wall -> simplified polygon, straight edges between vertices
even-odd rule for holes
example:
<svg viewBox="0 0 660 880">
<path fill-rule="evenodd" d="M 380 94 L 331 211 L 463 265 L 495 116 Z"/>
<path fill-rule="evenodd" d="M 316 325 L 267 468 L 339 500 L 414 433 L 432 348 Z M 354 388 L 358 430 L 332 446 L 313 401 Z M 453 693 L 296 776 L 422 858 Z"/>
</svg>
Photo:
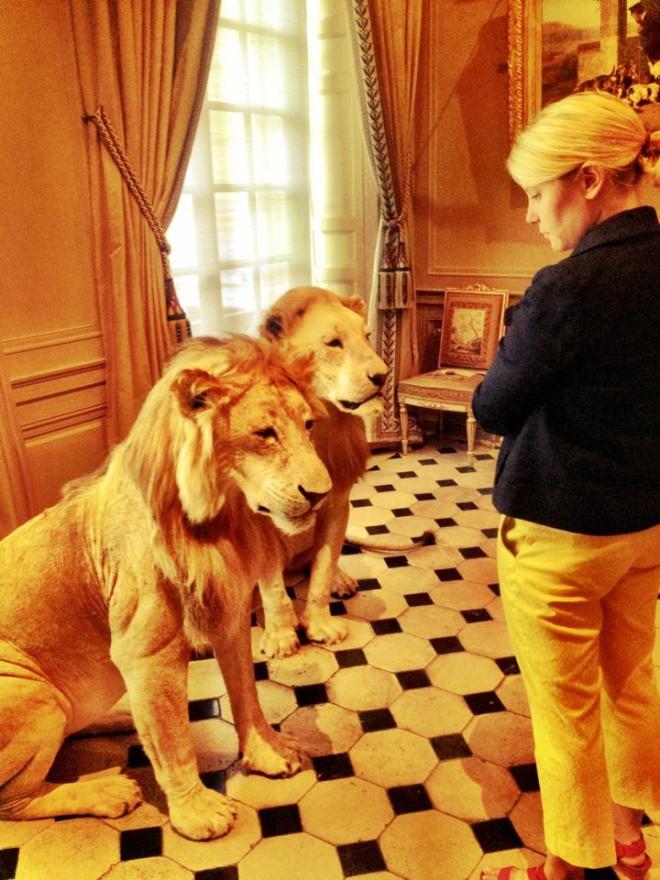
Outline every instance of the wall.
<svg viewBox="0 0 660 880">
<path fill-rule="evenodd" d="M 0 433 L 6 438 L 16 426 L 33 491 L 29 507 L 32 514 L 57 499 L 62 482 L 95 468 L 105 455 L 105 366 L 93 271 L 84 123 L 76 83 L 76 61 L 68 25 L 68 4 L 29 2 L 4 4 L 0 32 L 0 133 L 0 166 L 0 200 L 5 228 L 0 256 L 2 307 L 0 314 L 0 366 L 5 407 L 0 407 Z M 8 501 L 1 498 L 3 531 L 11 520 Z M 8 469 L 2 477 L 18 486 L 19 474 Z"/>
<path fill-rule="evenodd" d="M 431 0 L 422 77 L 421 125 L 417 144 L 415 236 L 414 240 L 415 282 L 420 295 L 420 346 L 427 349 L 428 368 L 429 330 L 438 319 L 437 292 L 449 286 L 463 286 L 476 283 L 522 292 L 537 269 L 557 259 L 535 229 L 525 223 L 525 198 L 507 176 L 505 163 L 509 147 L 508 129 L 507 0 Z M 645 192 L 645 199 L 660 208 L 660 192 L 653 190 Z"/>
</svg>

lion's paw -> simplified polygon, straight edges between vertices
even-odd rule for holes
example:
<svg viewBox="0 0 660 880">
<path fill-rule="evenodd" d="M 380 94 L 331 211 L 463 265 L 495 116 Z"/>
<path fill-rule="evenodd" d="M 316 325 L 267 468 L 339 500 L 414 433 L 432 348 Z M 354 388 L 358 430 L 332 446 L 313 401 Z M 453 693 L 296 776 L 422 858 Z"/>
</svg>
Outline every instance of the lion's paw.
<svg viewBox="0 0 660 880">
<path fill-rule="evenodd" d="M 327 644 L 332 644 L 343 641 L 348 636 L 348 627 L 345 621 L 331 615 L 327 609 L 310 614 L 305 613 L 303 617 L 303 622 L 308 638 L 314 642 L 321 642 Z"/>
<path fill-rule="evenodd" d="M 180 800 L 169 802 L 169 810 L 171 825 L 180 835 L 193 840 L 207 840 L 217 838 L 226 834 L 232 826 L 236 817 L 236 810 L 231 799 L 220 793 L 205 787 L 201 783 L 190 794 Z"/>
<path fill-rule="evenodd" d="M 87 780 L 82 780 L 72 785 L 71 791 L 76 793 L 78 800 L 89 803 L 89 810 L 81 809 L 81 812 L 87 812 L 95 816 L 111 818 L 118 818 L 134 810 L 143 800 L 140 788 L 136 781 L 124 775 L 113 775 Z"/>
<path fill-rule="evenodd" d="M 337 595 L 342 598 L 351 596 L 356 593 L 358 588 L 357 581 L 337 566 L 332 582 L 332 593 Z"/>
<path fill-rule="evenodd" d="M 272 777 L 290 776 L 296 773 L 301 769 L 302 761 L 302 748 L 294 738 L 277 732 L 270 727 L 266 732 L 262 733 L 253 728 L 249 733 L 243 748 L 242 764 L 246 769 Z"/>
<path fill-rule="evenodd" d="M 296 633 L 295 628 L 286 626 L 279 626 L 271 629 L 265 629 L 260 640 L 260 649 L 262 653 L 268 657 L 275 658 L 281 658 L 289 656 L 297 652 L 300 647 L 298 637 Z"/>
</svg>

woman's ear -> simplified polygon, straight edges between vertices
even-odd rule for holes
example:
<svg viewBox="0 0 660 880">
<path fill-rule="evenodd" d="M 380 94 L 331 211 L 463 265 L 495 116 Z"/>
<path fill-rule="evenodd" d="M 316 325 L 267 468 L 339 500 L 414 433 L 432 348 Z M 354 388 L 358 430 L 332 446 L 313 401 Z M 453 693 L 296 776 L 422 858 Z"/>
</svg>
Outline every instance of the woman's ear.
<svg viewBox="0 0 660 880">
<path fill-rule="evenodd" d="M 606 174 L 605 170 L 602 166 L 595 164 L 586 164 L 581 167 L 580 178 L 586 200 L 593 200 L 601 192 L 606 181 Z"/>
</svg>

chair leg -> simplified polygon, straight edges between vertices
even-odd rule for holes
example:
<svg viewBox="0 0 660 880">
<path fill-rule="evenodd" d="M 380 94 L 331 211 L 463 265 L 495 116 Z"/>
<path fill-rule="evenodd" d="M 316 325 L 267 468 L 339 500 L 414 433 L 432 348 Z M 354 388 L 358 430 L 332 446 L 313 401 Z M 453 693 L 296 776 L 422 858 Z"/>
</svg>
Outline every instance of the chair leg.
<svg viewBox="0 0 660 880">
<path fill-rule="evenodd" d="M 400 401 L 399 405 L 400 415 L 401 437 L 402 450 L 403 454 L 407 454 L 408 450 L 408 429 L 409 423 L 407 407 L 404 401 Z"/>
<path fill-rule="evenodd" d="M 466 423 L 467 443 L 467 453 L 470 460 L 473 458 L 476 433 L 476 420 L 472 412 L 468 410 Z"/>
</svg>

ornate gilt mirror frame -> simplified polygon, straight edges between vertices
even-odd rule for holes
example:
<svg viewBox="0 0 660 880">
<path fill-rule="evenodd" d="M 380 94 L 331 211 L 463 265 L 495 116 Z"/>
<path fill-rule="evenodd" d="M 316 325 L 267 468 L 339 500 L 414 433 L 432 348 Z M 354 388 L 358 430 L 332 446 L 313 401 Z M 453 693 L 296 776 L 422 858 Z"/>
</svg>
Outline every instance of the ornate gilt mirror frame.
<svg viewBox="0 0 660 880">
<path fill-rule="evenodd" d="M 511 142 L 540 108 L 541 100 L 541 70 L 542 48 L 541 44 L 542 0 L 508 0 L 508 57 L 509 79 L 509 131 Z"/>
</svg>

